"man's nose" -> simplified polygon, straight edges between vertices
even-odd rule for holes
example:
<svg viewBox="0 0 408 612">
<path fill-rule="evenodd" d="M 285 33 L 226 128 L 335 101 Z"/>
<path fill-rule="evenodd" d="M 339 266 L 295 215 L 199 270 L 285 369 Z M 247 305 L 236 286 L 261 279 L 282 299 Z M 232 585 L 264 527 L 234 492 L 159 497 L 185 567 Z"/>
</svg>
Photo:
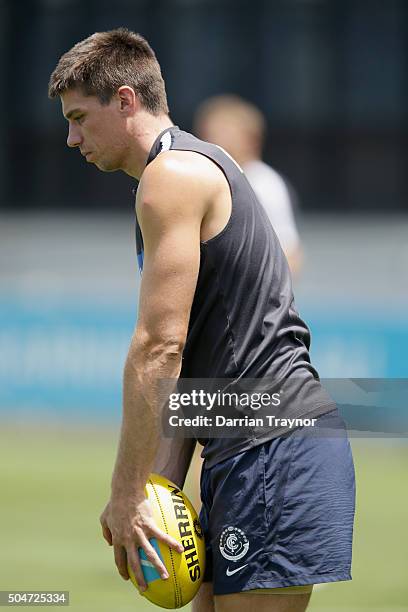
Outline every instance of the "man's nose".
<svg viewBox="0 0 408 612">
<path fill-rule="evenodd" d="M 80 145 L 81 143 L 81 136 L 79 130 L 74 125 L 70 124 L 68 129 L 67 146 L 70 147 L 75 147 Z"/>
</svg>

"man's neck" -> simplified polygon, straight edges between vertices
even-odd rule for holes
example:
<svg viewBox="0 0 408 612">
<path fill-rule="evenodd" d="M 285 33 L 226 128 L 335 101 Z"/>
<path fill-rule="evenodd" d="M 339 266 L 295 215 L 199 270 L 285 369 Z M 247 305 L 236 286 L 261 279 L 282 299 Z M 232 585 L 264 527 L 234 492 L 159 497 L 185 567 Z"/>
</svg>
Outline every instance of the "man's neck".
<svg viewBox="0 0 408 612">
<path fill-rule="evenodd" d="M 143 111 L 136 118 L 130 131 L 131 141 L 128 154 L 124 165 L 122 169 L 129 175 L 139 180 L 144 170 L 149 154 L 154 143 L 161 132 L 174 125 L 169 116 L 165 115 L 155 116 Z"/>
</svg>

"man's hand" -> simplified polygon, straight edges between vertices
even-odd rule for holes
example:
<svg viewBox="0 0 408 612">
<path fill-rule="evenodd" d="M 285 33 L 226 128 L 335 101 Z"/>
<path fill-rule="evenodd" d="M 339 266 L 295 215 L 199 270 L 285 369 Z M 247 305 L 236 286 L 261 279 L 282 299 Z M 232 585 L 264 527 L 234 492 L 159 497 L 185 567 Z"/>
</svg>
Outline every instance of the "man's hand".
<svg viewBox="0 0 408 612">
<path fill-rule="evenodd" d="M 182 544 L 159 529 L 154 521 L 152 510 L 148 499 L 144 498 L 137 501 L 128 498 L 118 499 L 111 498 L 100 517 L 103 536 L 109 545 L 113 546 L 115 562 L 122 579 L 129 580 L 128 565 L 131 569 L 141 590 L 144 591 L 147 587 L 141 567 L 138 551 L 139 546 L 144 550 L 147 558 L 158 571 L 162 579 L 167 579 L 169 575 L 164 565 L 149 540 L 153 537 L 180 553 L 184 550 Z"/>
</svg>

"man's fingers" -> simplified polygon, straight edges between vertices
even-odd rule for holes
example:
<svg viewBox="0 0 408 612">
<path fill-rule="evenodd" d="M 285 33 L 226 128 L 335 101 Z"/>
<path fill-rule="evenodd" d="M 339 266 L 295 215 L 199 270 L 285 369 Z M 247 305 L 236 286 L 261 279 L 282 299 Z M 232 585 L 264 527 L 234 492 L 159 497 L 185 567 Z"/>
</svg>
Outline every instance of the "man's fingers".
<svg viewBox="0 0 408 612">
<path fill-rule="evenodd" d="M 127 568 L 127 557 L 126 550 L 122 546 L 118 545 L 114 545 L 114 556 L 116 565 L 118 570 L 120 574 L 123 579 L 128 580 L 129 576 Z"/>
<path fill-rule="evenodd" d="M 109 528 L 106 524 L 101 522 L 103 536 L 104 538 L 111 547 L 112 545 L 112 536 L 111 532 Z"/>
<path fill-rule="evenodd" d="M 112 545 L 112 535 L 110 530 L 108 526 L 107 519 L 109 504 L 110 503 L 108 503 L 100 517 L 100 522 L 102 529 L 103 536 L 104 538 L 111 547 Z"/>
<path fill-rule="evenodd" d="M 147 586 L 144 578 L 143 573 L 141 566 L 141 561 L 138 552 L 137 546 L 133 544 L 127 551 L 127 561 L 130 568 L 132 572 L 141 591 L 146 590 Z"/>
<path fill-rule="evenodd" d="M 164 543 L 171 548 L 175 550 L 179 553 L 181 554 L 184 550 L 184 548 L 182 544 L 170 536 L 158 530 L 154 535 L 154 537 L 155 537 Z"/>
<path fill-rule="evenodd" d="M 140 537 L 140 546 L 143 550 L 146 556 L 148 563 L 153 565 L 157 570 L 163 580 L 168 579 L 169 575 L 165 566 L 154 548 L 149 541 L 144 537 Z M 141 562 L 143 565 L 143 558 Z"/>
</svg>

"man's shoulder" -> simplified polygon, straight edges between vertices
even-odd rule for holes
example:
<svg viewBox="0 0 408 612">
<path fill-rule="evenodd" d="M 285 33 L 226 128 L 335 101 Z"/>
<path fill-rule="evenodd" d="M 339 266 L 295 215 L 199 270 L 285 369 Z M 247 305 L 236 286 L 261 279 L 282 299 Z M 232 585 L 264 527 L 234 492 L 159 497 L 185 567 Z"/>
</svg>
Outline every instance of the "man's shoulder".
<svg viewBox="0 0 408 612">
<path fill-rule="evenodd" d="M 169 150 L 161 153 L 146 167 L 142 175 L 137 192 L 136 204 L 137 214 L 141 220 L 144 216 L 159 218 L 168 218 L 173 220 L 192 217 L 202 218 L 206 212 L 208 199 L 212 186 L 212 180 L 208 169 L 201 161 L 196 159 L 199 155 L 186 151 Z"/>
<path fill-rule="evenodd" d="M 208 162 L 205 157 L 198 152 L 190 150 L 169 149 L 158 154 L 153 161 L 148 164 L 143 173 L 142 178 L 154 175 L 157 179 L 157 174 L 170 177 L 174 176 L 190 176 L 193 170 L 200 171 Z"/>
<path fill-rule="evenodd" d="M 210 159 L 198 152 L 189 150 L 170 149 L 162 152 L 146 167 L 142 175 L 138 191 L 138 196 L 143 198 L 148 193 L 156 193 L 164 189 L 169 196 L 174 192 L 180 195 L 181 191 L 188 191 L 191 196 L 198 197 L 201 193 L 204 197 L 213 190 L 220 178 L 220 169 Z"/>
</svg>

